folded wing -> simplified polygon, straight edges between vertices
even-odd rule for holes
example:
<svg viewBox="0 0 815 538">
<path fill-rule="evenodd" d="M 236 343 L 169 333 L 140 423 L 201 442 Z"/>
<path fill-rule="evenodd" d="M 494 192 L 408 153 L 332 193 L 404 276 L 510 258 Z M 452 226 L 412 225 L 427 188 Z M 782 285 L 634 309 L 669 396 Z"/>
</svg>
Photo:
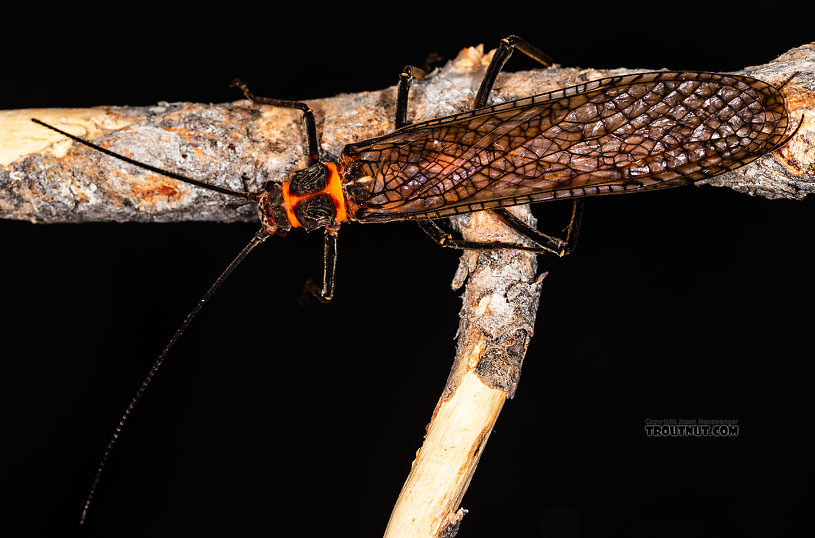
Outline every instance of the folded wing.
<svg viewBox="0 0 815 538">
<path fill-rule="evenodd" d="M 609 78 L 532 97 L 409 126 L 380 138 L 345 147 L 346 177 L 359 220 L 391 220 L 411 218 L 437 218 L 470 211 L 554 199 L 663 188 L 693 182 L 744 165 L 767 152 L 783 140 L 789 121 L 782 94 L 772 85 L 749 77 L 699 72 L 655 72 Z"/>
</svg>

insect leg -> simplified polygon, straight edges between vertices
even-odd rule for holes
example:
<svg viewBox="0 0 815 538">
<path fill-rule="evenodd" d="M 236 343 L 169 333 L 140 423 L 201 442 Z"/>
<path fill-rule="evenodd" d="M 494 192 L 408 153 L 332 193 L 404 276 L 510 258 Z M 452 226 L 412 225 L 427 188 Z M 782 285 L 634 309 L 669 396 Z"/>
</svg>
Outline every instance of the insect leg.
<svg viewBox="0 0 815 538">
<path fill-rule="evenodd" d="M 582 220 L 584 205 L 584 199 L 574 199 L 570 221 L 566 231 L 566 237 L 564 249 L 560 255 L 564 256 L 571 253 L 575 249 Z"/>
<path fill-rule="evenodd" d="M 491 61 L 475 99 L 474 108 L 484 107 L 497 77 L 515 48 L 545 66 L 550 66 L 553 62 L 548 55 L 516 35 L 510 35 L 502 40 Z M 583 200 L 575 199 L 565 241 L 545 235 L 519 220 L 503 209 L 493 210 L 501 220 L 512 228 L 518 233 L 539 244 L 546 246 L 548 250 L 563 256 L 571 252 L 575 246 L 583 210 Z M 550 250 L 554 245 L 557 250 Z"/>
<path fill-rule="evenodd" d="M 326 228 L 324 237 L 323 264 L 323 269 L 322 284 L 318 285 L 315 281 L 310 279 L 306 283 L 305 288 L 320 301 L 326 303 L 332 299 L 334 293 L 337 252 L 337 231 Z"/>
<path fill-rule="evenodd" d="M 395 126 L 397 129 L 408 124 L 407 119 L 407 115 L 408 95 L 412 80 L 416 78 L 420 80 L 424 79 L 426 75 L 425 71 L 414 66 L 406 65 L 400 74 L 400 78 L 397 90 L 397 98 L 395 120 Z"/>
<path fill-rule="evenodd" d="M 303 114 L 303 121 L 306 129 L 307 141 L 307 147 L 306 151 L 308 158 L 308 164 L 312 165 L 319 162 L 319 147 L 314 116 L 312 110 L 305 102 L 262 97 L 255 96 L 243 81 L 236 79 L 230 84 L 241 89 L 246 98 L 254 103 L 287 108 L 295 108 L 300 110 Z"/>
<path fill-rule="evenodd" d="M 492 210 L 503 222 L 517 233 L 539 245 L 545 250 L 556 254 L 561 257 L 571 253 L 575 247 L 582 218 L 583 204 L 583 199 L 574 199 L 569 224 L 566 229 L 566 240 L 544 234 L 515 216 L 504 208 L 497 208 Z"/>
<path fill-rule="evenodd" d="M 416 221 L 420 228 L 437 243 L 442 247 L 458 249 L 487 250 L 508 249 L 530 251 L 538 253 L 552 252 L 557 253 L 556 251 L 541 245 L 533 246 L 500 241 L 482 242 L 470 241 L 453 237 L 451 234 L 444 230 L 434 221 L 430 220 L 424 221 Z"/>
<path fill-rule="evenodd" d="M 479 108 L 485 106 L 490 92 L 497 77 L 504 65 L 511 55 L 514 49 L 516 49 L 545 66 L 550 66 L 553 62 L 549 56 L 523 39 L 514 35 L 510 35 L 502 40 L 489 65 L 474 102 L 474 107 Z"/>
<path fill-rule="evenodd" d="M 495 215 L 505 224 L 519 234 L 525 237 L 546 251 L 563 256 L 566 241 L 550 236 L 539 231 L 503 208 L 497 208 L 492 210 Z"/>
</svg>

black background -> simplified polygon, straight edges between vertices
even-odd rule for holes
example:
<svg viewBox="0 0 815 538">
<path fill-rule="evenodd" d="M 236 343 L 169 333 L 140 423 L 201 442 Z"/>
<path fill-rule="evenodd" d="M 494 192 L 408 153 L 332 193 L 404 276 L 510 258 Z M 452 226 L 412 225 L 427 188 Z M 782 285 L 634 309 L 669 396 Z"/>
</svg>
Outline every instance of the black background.
<svg viewBox="0 0 815 538">
<path fill-rule="evenodd" d="M 550 271 L 517 397 L 504 408 L 463 504 L 468 510 L 459 536 L 775 536 L 804 536 L 810 525 L 811 444 L 807 444 L 810 398 L 813 202 L 771 201 L 710 187 L 589 200 L 578 252 L 561 262 L 540 258 L 541 271 Z M 449 287 L 458 256 L 435 246 L 413 225 L 344 226 L 335 302 L 298 307 L 303 281 L 319 272 L 320 238 L 297 234 L 270 240 L 243 264 L 179 343 L 127 427 L 106 473 L 84 534 L 90 536 L 171 536 L 202 532 L 374 536 L 381 535 L 450 368 L 460 299 Z M 483 43 L 490 49 L 506 34 L 521 34 L 565 66 L 733 70 L 762 63 L 812 39 L 812 30 L 781 29 L 780 15 L 709 3 L 675 5 L 676 11 L 654 13 L 636 4 L 462 4 L 300 5 L 262 9 L 249 4 L 150 6 L 108 16 L 88 7 L 6 18 L 2 38 L 5 79 L 0 89 L 0 108 L 153 104 L 158 101 L 222 102 L 239 98 L 227 82 L 239 75 L 260 95 L 302 99 L 388 87 L 406 62 L 420 65 L 430 51 L 450 58 L 465 46 Z M 94 469 L 121 411 L 184 314 L 255 231 L 256 224 L 118 224 L 44 225 L 2 221 L 0 227 L 2 302 L 3 488 L 12 498 L 1 505 L 8 536 L 73 534 Z M 648 418 L 737 419 L 741 435 L 723 439 L 649 439 L 643 432 Z M 544 204 L 535 211 L 549 231 L 560 227 Z M 509 70 L 533 66 L 513 57 Z"/>
</svg>

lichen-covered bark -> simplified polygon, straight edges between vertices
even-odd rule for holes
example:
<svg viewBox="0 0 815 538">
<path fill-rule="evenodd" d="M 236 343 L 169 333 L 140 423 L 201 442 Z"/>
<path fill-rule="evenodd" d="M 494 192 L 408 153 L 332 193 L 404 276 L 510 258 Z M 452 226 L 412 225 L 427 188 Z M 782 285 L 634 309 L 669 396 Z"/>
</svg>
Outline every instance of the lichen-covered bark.
<svg viewBox="0 0 815 538">
<path fill-rule="evenodd" d="M 191 187 L 101 155 L 30 122 L 31 117 L 42 119 L 125 155 L 190 177 L 239 190 L 245 185 L 254 190 L 267 180 L 282 181 L 305 162 L 303 129 L 298 111 L 253 105 L 244 100 L 226 104 L 162 103 L 149 107 L 98 107 L 90 109 L 56 109 L 0 111 L 0 217 L 37 222 L 141 221 L 154 222 L 198 220 L 213 221 L 252 221 L 255 217 L 254 209 L 241 200 Z M 742 69 L 741 73 L 779 84 L 799 72 L 783 89 L 794 122 L 804 121 L 795 137 L 784 147 L 745 167 L 708 181 L 712 184 L 772 198 L 801 198 L 815 188 L 815 45 L 806 45 L 787 52 L 770 64 Z M 387 89 L 309 101 L 316 115 L 323 159 L 337 157 L 345 144 L 383 134 L 394 128 L 395 86 Z M 466 109 L 472 101 L 489 58 L 477 49 L 468 49 L 424 80 L 413 83 L 409 119 L 420 120 L 452 114 Z M 634 72 L 625 68 L 609 71 L 559 67 L 500 75 L 491 101 L 507 101 L 610 75 Z"/>
<path fill-rule="evenodd" d="M 104 107 L 76 110 L 33 110 L 0 112 L 0 217 L 40 222 L 133 221 L 152 222 L 199 220 L 223 221 L 256 220 L 255 207 L 242 201 L 192 187 L 98 154 L 28 121 L 34 116 L 140 161 L 235 190 L 256 189 L 266 180 L 282 181 L 305 162 L 305 140 L 299 112 L 238 102 L 221 104 L 161 103 L 152 107 Z M 389 530 L 396 536 L 416 535 L 414 506 L 425 506 L 436 535 L 454 536 L 465 511 L 458 508 L 500 408 L 493 397 L 497 390 L 501 401 L 516 391 L 527 346 L 533 332 L 542 279 L 538 274 L 535 254 L 503 250 L 478 252 L 464 251 L 454 282 L 456 289 L 466 283 L 460 317 L 456 359 L 430 425 L 447 433 L 451 424 L 438 424 L 441 407 L 453 401 L 464 379 L 469 392 L 475 386 L 491 406 L 481 426 L 460 438 L 464 461 L 448 462 L 459 478 L 449 490 L 435 492 L 439 504 L 430 506 L 408 495 L 414 475 L 427 479 L 419 490 L 447 487 L 433 482 L 434 472 L 423 472 L 423 462 L 446 457 L 431 451 L 448 449 L 442 445 L 423 446 L 394 513 L 410 513 L 412 518 L 394 519 Z M 815 189 L 815 44 L 795 48 L 768 65 L 746 68 L 740 72 L 778 84 L 799 72 L 783 89 L 794 124 L 802 124 L 789 144 L 738 170 L 716 177 L 708 183 L 766 197 L 799 199 Z M 394 87 L 382 90 L 308 101 L 315 112 L 323 159 L 335 158 L 347 143 L 380 135 L 392 129 L 396 94 Z M 419 120 L 452 114 L 467 108 L 473 99 L 490 56 L 469 48 L 457 58 L 412 87 L 409 120 Z M 560 67 L 501 75 L 491 101 L 506 101 L 607 76 L 634 72 L 625 68 L 609 71 Z M 520 240 L 485 212 L 455 218 L 456 227 L 470 240 Z M 530 219 L 527 207 L 512 208 L 522 218 Z M 402 503 L 417 502 L 405 511 Z"/>
</svg>

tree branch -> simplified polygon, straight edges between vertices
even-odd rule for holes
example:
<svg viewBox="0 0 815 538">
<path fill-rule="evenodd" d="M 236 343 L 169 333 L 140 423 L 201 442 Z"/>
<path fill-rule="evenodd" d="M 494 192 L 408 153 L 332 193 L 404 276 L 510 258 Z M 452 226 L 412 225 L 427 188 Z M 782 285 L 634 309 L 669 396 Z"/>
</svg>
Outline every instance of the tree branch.
<svg viewBox="0 0 815 538">
<path fill-rule="evenodd" d="M 108 158 L 30 122 L 33 116 L 138 160 L 201 180 L 242 190 L 244 181 L 253 190 L 267 180 L 281 181 L 305 163 L 305 137 L 298 112 L 237 102 L 221 104 L 161 103 L 152 107 L 101 107 L 89 109 L 53 109 L 0 111 L 0 217 L 38 222 L 138 221 L 153 222 L 198 220 L 249 221 L 256 219 L 254 206 L 183 184 Z M 466 281 L 454 365 L 427 430 L 427 435 L 393 511 L 385 536 L 454 536 L 465 510 L 458 508 L 505 399 L 513 396 L 520 376 L 523 358 L 533 331 L 542 279 L 537 276 L 536 257 L 526 252 L 508 251 L 464 252 L 453 285 L 457 288 Z M 788 144 L 747 166 L 715 178 L 707 183 L 765 197 L 799 199 L 815 189 L 815 44 L 793 49 L 767 65 L 746 68 L 740 72 L 777 84 L 800 72 L 783 88 L 794 124 L 802 120 L 799 131 Z M 337 157 L 346 143 L 385 134 L 393 128 L 395 87 L 382 90 L 309 101 L 317 118 L 323 158 Z M 411 89 L 411 121 L 437 117 L 465 110 L 472 101 L 489 57 L 473 47 Z M 634 72 L 625 68 L 608 71 L 559 67 L 501 75 L 496 85 L 494 101 L 506 101 L 610 75 Z M 477 213 L 456 219 L 462 234 L 470 240 L 517 240 L 488 214 Z M 531 222 L 527 207 L 512 210 Z"/>
<path fill-rule="evenodd" d="M 256 190 L 266 180 L 281 181 L 305 162 L 305 137 L 298 111 L 255 106 L 244 100 L 224 104 L 162 103 L 149 107 L 104 106 L 87 109 L 37 109 L 0 111 L 0 217 L 35 222 L 83 222 L 114 221 L 163 222 L 196 220 L 213 221 L 251 221 L 256 218 L 254 208 L 241 201 L 185 185 L 104 156 L 29 121 L 33 116 L 141 161 L 198 179 L 240 190 L 245 183 Z M 741 72 L 779 85 L 794 72 L 800 72 L 783 89 L 794 121 L 805 118 L 796 136 L 783 148 L 743 168 L 714 178 L 708 183 L 771 198 L 801 198 L 815 189 L 812 179 L 815 167 L 815 45 L 807 45 L 791 50 L 767 65 L 745 68 Z M 310 101 L 317 119 L 323 157 L 337 157 L 345 144 L 392 131 L 395 106 L 395 87 Z M 472 47 L 425 80 L 414 84 L 411 93 L 411 119 L 418 120 L 448 115 L 466 109 L 472 101 L 489 57 Z M 558 67 L 500 75 L 492 100 L 499 103 L 606 76 L 634 72 L 628 69 L 601 70 Z"/>
</svg>

